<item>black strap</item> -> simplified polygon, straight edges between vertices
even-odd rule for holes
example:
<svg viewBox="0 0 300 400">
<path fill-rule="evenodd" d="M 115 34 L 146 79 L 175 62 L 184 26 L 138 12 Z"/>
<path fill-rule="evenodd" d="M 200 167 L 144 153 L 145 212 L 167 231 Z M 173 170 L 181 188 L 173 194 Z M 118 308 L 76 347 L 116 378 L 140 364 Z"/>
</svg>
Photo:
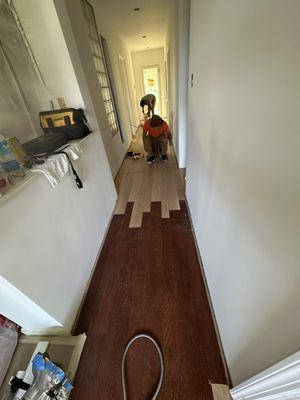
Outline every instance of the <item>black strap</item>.
<svg viewBox="0 0 300 400">
<path fill-rule="evenodd" d="M 15 393 L 20 389 L 25 390 L 25 391 L 29 389 L 30 385 L 22 380 L 22 379 L 15 377 L 10 381 L 11 392 L 14 393 Z"/>
<path fill-rule="evenodd" d="M 73 166 L 69 156 L 65 151 L 58 151 L 53 154 L 64 154 L 67 158 L 69 162 L 71 168 L 75 181 L 78 188 L 81 189 L 83 188 L 83 184 L 76 171 Z"/>
</svg>

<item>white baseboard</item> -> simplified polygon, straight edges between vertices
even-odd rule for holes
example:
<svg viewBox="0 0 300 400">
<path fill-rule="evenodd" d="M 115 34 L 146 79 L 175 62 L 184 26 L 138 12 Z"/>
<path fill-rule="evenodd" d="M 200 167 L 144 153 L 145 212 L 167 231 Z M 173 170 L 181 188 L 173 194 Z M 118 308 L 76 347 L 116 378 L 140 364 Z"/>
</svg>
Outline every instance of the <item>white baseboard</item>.
<svg viewBox="0 0 300 400">
<path fill-rule="evenodd" d="M 22 333 L 27 336 L 69 336 L 70 334 L 70 332 L 64 328 L 62 327 L 55 327 L 51 328 L 41 328 L 43 329 L 37 328 L 32 328 L 22 329 L 21 332 Z"/>
<path fill-rule="evenodd" d="M 299 400 L 300 398 L 300 351 L 287 358 L 250 379 L 238 386 L 234 388 L 230 391 L 233 400 Z"/>
<path fill-rule="evenodd" d="M 99 260 L 102 249 L 110 228 L 114 215 L 114 211 L 115 207 L 114 207 L 109 221 L 107 226 L 101 243 L 96 256 L 93 266 L 86 284 L 85 291 L 82 297 L 76 316 L 74 323 L 73 321 L 71 332 L 74 332 L 74 330 L 76 326 L 81 312 L 83 307 L 84 302 L 86 298 L 91 282 L 96 268 Z"/>
<path fill-rule="evenodd" d="M 231 379 L 227 363 L 223 346 L 216 318 L 212 301 L 209 289 L 203 264 L 201 254 L 198 243 L 194 228 L 189 206 L 187 198 L 185 200 L 187 208 L 190 223 L 197 253 L 200 266 L 201 274 L 203 279 L 207 297 L 208 299 L 210 309 L 215 330 L 220 351 L 224 369 L 227 382 L 231 388 Z"/>
</svg>

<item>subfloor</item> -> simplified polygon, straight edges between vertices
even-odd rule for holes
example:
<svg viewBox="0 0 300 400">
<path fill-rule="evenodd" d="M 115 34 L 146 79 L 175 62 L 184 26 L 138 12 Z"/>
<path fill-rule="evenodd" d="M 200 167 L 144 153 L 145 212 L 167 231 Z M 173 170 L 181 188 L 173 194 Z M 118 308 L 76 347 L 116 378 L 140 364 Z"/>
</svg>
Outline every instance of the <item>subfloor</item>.
<svg viewBox="0 0 300 400">
<path fill-rule="evenodd" d="M 87 340 L 75 382 L 71 400 L 122 400 L 121 373 L 121 364 L 122 354 L 128 340 L 134 335 L 140 332 L 149 332 L 157 338 L 164 354 L 165 374 L 159 400 L 188 400 L 213 399 L 211 383 L 225 384 L 226 380 L 220 353 L 189 219 L 184 199 L 179 201 L 179 206 L 175 211 L 169 208 L 168 217 L 163 214 L 162 201 L 151 201 L 148 210 L 142 213 L 140 228 L 129 227 L 133 217 L 135 204 L 132 200 L 127 198 L 124 214 L 114 215 L 74 333 L 87 332 Z M 127 359 L 127 375 L 130 400 L 143 400 L 148 399 L 157 381 L 159 373 L 159 362 L 157 354 L 151 344 L 145 341 L 139 341 L 129 351 Z M 161 163 L 160 172 L 169 169 L 170 165 Z M 155 165 L 147 165 L 142 160 L 145 173 Z M 136 162 L 127 159 L 123 165 Z M 129 172 L 123 169 L 121 175 L 126 176 Z"/>
</svg>

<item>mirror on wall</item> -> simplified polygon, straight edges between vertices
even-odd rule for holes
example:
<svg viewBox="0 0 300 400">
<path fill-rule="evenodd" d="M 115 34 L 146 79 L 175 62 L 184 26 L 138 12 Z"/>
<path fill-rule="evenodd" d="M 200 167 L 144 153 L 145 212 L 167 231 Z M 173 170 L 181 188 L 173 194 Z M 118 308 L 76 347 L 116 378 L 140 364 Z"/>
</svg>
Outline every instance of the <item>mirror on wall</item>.
<svg viewBox="0 0 300 400">
<path fill-rule="evenodd" d="M 51 108 L 51 98 L 45 85 L 42 76 L 30 47 L 15 9 L 12 1 L 6 0 L 0 0 L 0 110 L 0 133 L 6 137 L 16 137 L 23 143 L 42 134 L 39 122 L 38 116 L 39 110 L 46 110 Z"/>
</svg>

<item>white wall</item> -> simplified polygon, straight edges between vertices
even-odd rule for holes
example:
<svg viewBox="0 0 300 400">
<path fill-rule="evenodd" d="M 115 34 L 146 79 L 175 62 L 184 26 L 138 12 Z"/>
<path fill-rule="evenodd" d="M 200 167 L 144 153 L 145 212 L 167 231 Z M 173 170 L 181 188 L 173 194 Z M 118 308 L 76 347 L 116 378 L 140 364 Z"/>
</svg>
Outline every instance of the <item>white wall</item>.
<svg viewBox="0 0 300 400">
<path fill-rule="evenodd" d="M 184 169 L 186 165 L 186 148 L 188 101 L 188 92 L 189 70 L 189 39 L 190 17 L 190 0 L 178 0 L 178 138 L 177 151 L 179 167 Z"/>
<path fill-rule="evenodd" d="M 136 92 L 136 110 L 138 110 L 140 120 L 143 116 L 140 106 L 140 102 L 141 98 L 145 95 L 144 90 L 142 84 L 142 68 L 148 66 L 159 65 L 160 72 L 161 90 L 161 100 L 162 108 L 161 113 L 163 118 L 167 117 L 166 90 L 165 60 L 164 59 L 164 48 L 160 48 L 156 49 L 152 49 L 141 51 L 131 52 Z"/>
<path fill-rule="evenodd" d="M 53 331 L 61 334 L 64 332 L 61 324 L 49 315 L 45 311 L 26 296 L 14 286 L 0 276 L 0 296 L 1 300 L 0 305 L 0 314 L 4 315 L 9 319 L 18 323 L 23 328 L 22 331 L 29 333 L 49 332 L 53 333 Z"/>
<path fill-rule="evenodd" d="M 81 34 L 84 23 L 73 1 L 70 13 L 73 18 L 79 17 L 79 23 L 74 31 L 64 2 L 57 0 L 54 11 L 48 2 L 49 20 L 44 19 L 45 38 L 49 41 L 51 49 L 51 40 L 64 51 L 64 62 L 58 63 L 63 71 L 54 67 L 50 59 L 48 72 L 55 68 L 57 91 L 61 85 L 62 91 L 56 92 L 72 104 L 84 105 L 90 123 L 95 132 L 82 141 L 83 153 L 75 163 L 75 167 L 84 184 L 84 189 L 78 190 L 72 177 L 69 173 L 56 189 L 52 189 L 49 183 L 43 176 L 37 176 L 24 183 L 20 188 L 1 199 L 0 214 L 1 226 L 6 227 L 0 231 L 1 253 L 0 278 L 5 284 L 0 287 L 1 293 L 5 296 L 1 303 L 1 312 L 20 324 L 26 332 L 38 331 L 62 328 L 63 332 L 70 331 L 80 304 L 115 205 L 116 193 L 112 176 L 99 128 L 102 120 L 97 101 L 94 66 L 89 57 L 87 62 L 85 58 L 90 56 L 85 36 Z M 27 21 L 27 29 L 32 28 L 30 38 L 36 38 L 34 32 L 35 20 L 38 16 L 38 11 L 43 11 L 36 0 L 36 5 L 30 0 L 33 7 L 31 24 Z M 46 34 L 51 30 L 51 26 L 55 27 L 52 38 Z M 81 10 L 79 1 L 76 6 Z M 37 31 L 41 28 L 37 22 Z M 65 82 L 67 72 L 69 80 Z M 54 48 L 50 53 L 55 54 Z M 58 27 L 60 22 L 62 30 Z M 8 299 L 14 299 L 13 303 Z"/>
<path fill-rule="evenodd" d="M 170 73 L 169 80 L 169 104 L 170 118 L 173 131 L 173 137 L 174 146 L 180 168 L 185 168 L 186 164 L 187 117 L 188 107 L 189 57 L 189 39 L 190 17 L 190 0 L 172 0 L 170 3 L 170 17 L 167 39 L 167 43 L 165 56 L 168 60 L 167 53 L 170 52 L 169 59 L 170 65 L 169 69 Z"/>
<path fill-rule="evenodd" d="M 28 312 L 22 314 L 16 304 L 13 320 L 21 325 L 26 330 L 49 329 L 49 324 L 45 322 L 45 313 L 49 315 L 65 329 L 70 331 L 86 288 L 97 255 L 115 205 L 116 196 L 112 179 L 99 132 L 87 136 L 81 144 L 83 153 L 78 160 L 74 162 L 74 166 L 83 182 L 84 188 L 79 191 L 70 172 L 54 190 L 44 176 L 40 175 L 23 186 L 9 197 L 0 199 L 0 214 L 1 226 L 6 227 L 0 231 L 1 253 L 0 275 L 33 303 L 32 307 L 26 305 Z M 44 311 L 40 314 L 36 313 L 37 317 L 36 325 L 33 325 L 31 316 L 35 311 L 36 305 Z M 3 314 L 12 316 L 12 310 Z"/>
<path fill-rule="evenodd" d="M 300 26 L 299 22 L 300 4 L 298 0 L 254 0 L 250 1 L 230 0 L 192 0 L 191 21 L 190 71 L 195 74 L 194 87 L 189 94 L 189 127 L 187 161 L 187 196 L 225 353 L 233 383 L 237 384 L 287 356 L 299 350 L 300 324 L 299 312 L 300 306 L 299 286 L 300 276 L 299 259 L 300 217 L 299 152 L 300 147 L 299 118 L 300 53 L 299 48 Z"/>
</svg>

